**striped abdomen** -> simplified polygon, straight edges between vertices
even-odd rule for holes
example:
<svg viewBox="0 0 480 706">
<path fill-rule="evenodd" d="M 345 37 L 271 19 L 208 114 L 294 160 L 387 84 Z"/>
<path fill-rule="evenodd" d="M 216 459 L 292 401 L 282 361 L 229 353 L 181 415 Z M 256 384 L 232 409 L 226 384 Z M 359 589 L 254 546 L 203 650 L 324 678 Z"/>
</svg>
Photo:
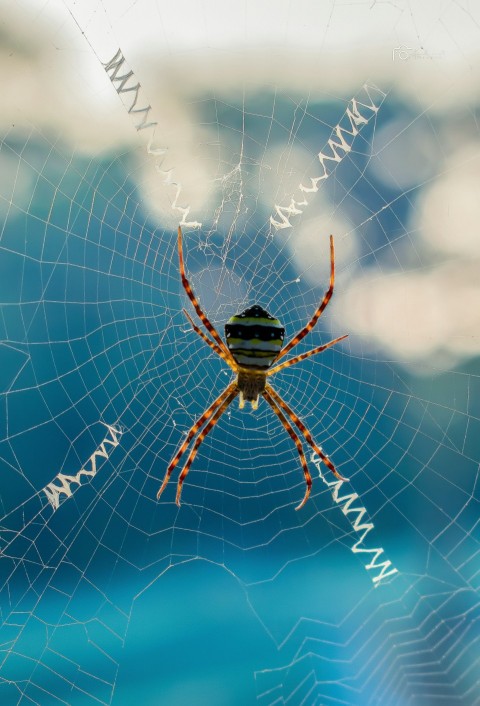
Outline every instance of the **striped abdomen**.
<svg viewBox="0 0 480 706">
<path fill-rule="evenodd" d="M 283 345 L 285 331 L 279 320 L 272 316 L 259 305 L 254 305 L 229 319 L 225 326 L 226 343 L 235 360 L 240 367 L 262 370 L 266 370 L 272 365 Z"/>
</svg>

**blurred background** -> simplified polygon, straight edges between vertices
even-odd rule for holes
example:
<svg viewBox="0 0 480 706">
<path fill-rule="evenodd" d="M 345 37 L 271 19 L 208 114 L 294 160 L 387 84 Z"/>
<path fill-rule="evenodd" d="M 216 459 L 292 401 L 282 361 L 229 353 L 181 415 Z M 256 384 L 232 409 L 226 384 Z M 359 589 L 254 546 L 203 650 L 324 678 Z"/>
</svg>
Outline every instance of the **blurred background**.
<svg viewBox="0 0 480 706">
<path fill-rule="evenodd" d="M 6 0 L 1 21 L 2 109 L 0 113 L 0 393 L 1 627 L 0 698 L 4 704 L 222 705 L 259 703 L 385 705 L 478 704 L 479 537 L 478 526 L 480 295 L 480 139 L 478 105 L 480 6 L 454 3 L 228 2 L 20 1 Z M 296 448 L 265 402 L 256 412 L 232 406 L 202 445 L 185 483 L 180 510 L 174 503 L 178 466 L 159 503 L 155 497 L 169 461 L 193 423 L 230 381 L 230 371 L 191 329 L 181 310 L 192 310 L 179 281 L 176 228 L 181 221 L 189 280 L 219 333 L 230 315 L 258 302 L 283 321 L 289 338 L 308 321 L 329 283 L 329 233 L 336 237 L 336 291 L 317 327 L 296 349 L 300 353 L 348 332 L 340 345 L 278 374 L 273 383 L 349 482 L 339 489 L 340 497 L 355 493 L 350 514 L 311 462 L 312 498 L 296 513 L 305 488 Z M 59 508 L 53 511 L 43 490 L 59 473 L 74 478 L 106 438 L 106 423 L 122 430 L 118 446 L 105 445 L 94 473 L 68 483 Z M 396 573 L 376 583 L 375 559 L 357 549 L 378 550 Z M 354 131 L 347 113 L 354 105 L 360 116 Z"/>
</svg>

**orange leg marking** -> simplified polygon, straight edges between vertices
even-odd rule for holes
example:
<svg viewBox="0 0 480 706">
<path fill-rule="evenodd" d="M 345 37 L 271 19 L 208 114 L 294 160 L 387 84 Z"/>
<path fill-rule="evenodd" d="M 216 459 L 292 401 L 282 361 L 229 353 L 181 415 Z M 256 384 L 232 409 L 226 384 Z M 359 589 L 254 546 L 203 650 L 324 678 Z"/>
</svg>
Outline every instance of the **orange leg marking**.
<svg viewBox="0 0 480 706">
<path fill-rule="evenodd" d="M 280 420 L 282 424 L 294 442 L 298 451 L 303 469 L 306 485 L 306 490 L 305 495 L 302 501 L 295 509 L 298 510 L 302 508 L 306 502 L 311 492 L 312 481 L 308 466 L 301 442 L 297 434 L 284 415 L 267 389 L 262 394 Z"/>
<path fill-rule="evenodd" d="M 229 360 L 233 362 L 232 356 L 228 348 L 215 328 L 204 313 L 198 302 L 191 286 L 186 276 L 183 254 L 182 239 L 182 231 L 180 225 L 178 228 L 178 247 L 180 271 L 182 284 L 186 292 L 194 307 L 197 314 L 208 331 Z"/>
<path fill-rule="evenodd" d="M 336 344 L 347 337 L 349 336 L 346 334 L 329 342 L 325 344 L 293 358 L 273 368 L 268 370 L 267 375 L 269 376 L 276 373 L 281 370 L 297 363 L 311 356 L 324 351 L 326 349 Z"/>
<path fill-rule="evenodd" d="M 189 431 L 187 436 L 181 445 L 167 468 L 165 476 L 161 486 L 157 494 L 157 499 L 159 499 L 174 469 L 187 448 L 190 442 L 196 433 L 224 401 L 235 389 L 236 383 L 232 382 L 219 396 L 194 424 Z"/>
<path fill-rule="evenodd" d="M 208 434 L 216 424 L 221 416 L 229 405 L 238 394 L 238 390 L 233 388 L 229 393 L 220 406 L 213 415 L 208 423 L 200 433 L 195 442 L 190 453 L 186 463 L 179 477 L 177 486 L 176 501 L 177 506 L 180 506 L 180 500 L 183 482 L 196 455 L 199 447 Z"/>
<path fill-rule="evenodd" d="M 309 322 L 301 331 L 297 333 L 294 337 L 280 352 L 276 360 L 278 360 L 288 352 L 311 331 L 316 324 L 321 315 L 328 304 L 332 296 L 334 288 L 334 278 L 335 274 L 334 259 L 334 245 L 333 236 L 330 234 L 330 258 L 331 264 L 329 288 L 325 294 L 322 301 Z"/>
<path fill-rule="evenodd" d="M 315 443 L 309 431 L 299 418 L 284 401 L 278 393 L 271 387 L 267 385 L 267 390 L 278 405 L 290 418 L 301 432 L 309 445 L 315 451 L 325 464 L 339 480 L 348 481 L 348 479 L 340 475 L 331 461 Z"/>
</svg>

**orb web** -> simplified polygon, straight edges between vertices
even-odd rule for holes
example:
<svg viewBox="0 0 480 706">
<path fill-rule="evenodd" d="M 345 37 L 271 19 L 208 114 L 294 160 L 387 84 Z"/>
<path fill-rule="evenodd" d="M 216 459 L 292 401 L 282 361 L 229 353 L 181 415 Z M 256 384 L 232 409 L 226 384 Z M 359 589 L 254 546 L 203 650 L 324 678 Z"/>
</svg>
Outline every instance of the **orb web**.
<svg viewBox="0 0 480 706">
<path fill-rule="evenodd" d="M 478 704 L 478 352 L 478 247 L 472 186 L 478 179 L 479 138 L 476 111 L 450 62 L 476 30 L 451 7 L 434 10 L 429 23 L 416 8 L 416 36 L 388 10 L 386 44 L 378 44 L 347 78 L 342 62 L 318 83 L 314 67 L 342 37 L 343 5 L 332 2 L 333 14 L 309 7 L 310 26 L 322 28 L 323 45 L 305 53 L 291 49 L 296 19 L 277 9 L 271 33 L 284 33 L 287 50 L 267 59 L 252 34 L 242 52 L 229 44 L 228 21 L 207 8 L 200 24 L 192 5 L 190 21 L 206 28 L 200 46 L 190 45 L 172 3 L 64 3 L 44 8 L 29 39 L 12 2 L 6 15 L 17 84 L 2 123 L 0 196 L 1 328 L 1 640 L 0 697 L 7 704 L 225 703 L 296 704 Z M 229 368 L 193 331 L 181 308 L 195 315 L 180 281 L 175 235 L 180 222 L 188 277 L 206 313 L 219 332 L 232 315 L 258 302 L 283 323 L 288 341 L 309 320 L 329 284 L 329 233 L 336 237 L 336 290 L 314 330 L 294 349 L 297 355 L 348 332 L 341 344 L 276 374 L 271 381 L 349 482 L 338 482 L 304 442 L 313 483 L 311 497 L 299 513 L 294 511 L 304 493 L 304 478 L 295 445 L 263 399 L 257 411 L 231 405 L 201 446 L 184 484 L 180 509 L 174 502 L 180 463 L 158 503 L 155 497 L 169 462 L 194 422 L 233 378 Z M 148 41 L 155 36 L 165 40 L 157 55 Z M 250 2 L 238 6 L 248 27 Z M 28 73 L 34 65 L 38 95 L 32 89 Z M 212 32 L 217 20 L 226 34 Z"/>
</svg>

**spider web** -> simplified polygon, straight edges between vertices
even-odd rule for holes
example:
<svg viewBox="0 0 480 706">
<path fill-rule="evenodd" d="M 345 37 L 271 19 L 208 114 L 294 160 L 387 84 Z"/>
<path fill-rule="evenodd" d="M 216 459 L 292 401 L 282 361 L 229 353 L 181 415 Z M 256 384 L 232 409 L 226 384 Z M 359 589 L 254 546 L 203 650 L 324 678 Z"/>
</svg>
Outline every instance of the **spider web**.
<svg viewBox="0 0 480 706">
<path fill-rule="evenodd" d="M 0 156 L 1 262 L 1 627 L 0 697 L 3 704 L 248 704 L 480 704 L 478 677 L 479 603 L 478 466 L 480 433 L 478 239 L 479 128 L 470 86 L 478 67 L 478 15 L 454 3 L 433 9 L 403 4 L 257 5 L 246 3 L 226 7 L 145 3 L 114 3 L 8 4 L 5 15 L 2 135 Z M 329 282 L 329 233 L 336 235 L 336 293 L 317 326 L 295 350 L 301 353 L 347 332 L 350 337 L 332 349 L 279 373 L 272 382 L 350 483 L 337 482 L 305 444 L 313 480 L 312 496 L 300 513 L 294 510 L 305 490 L 296 448 L 264 401 L 255 412 L 232 405 L 202 445 L 184 485 L 181 509 L 174 502 L 178 466 L 159 503 L 155 496 L 170 459 L 194 421 L 230 381 L 232 372 L 192 331 L 181 310 L 191 307 L 179 281 L 175 228 L 182 222 L 187 272 L 204 309 L 220 331 L 231 314 L 258 302 L 282 320 L 289 338 L 309 320 Z"/>
</svg>

